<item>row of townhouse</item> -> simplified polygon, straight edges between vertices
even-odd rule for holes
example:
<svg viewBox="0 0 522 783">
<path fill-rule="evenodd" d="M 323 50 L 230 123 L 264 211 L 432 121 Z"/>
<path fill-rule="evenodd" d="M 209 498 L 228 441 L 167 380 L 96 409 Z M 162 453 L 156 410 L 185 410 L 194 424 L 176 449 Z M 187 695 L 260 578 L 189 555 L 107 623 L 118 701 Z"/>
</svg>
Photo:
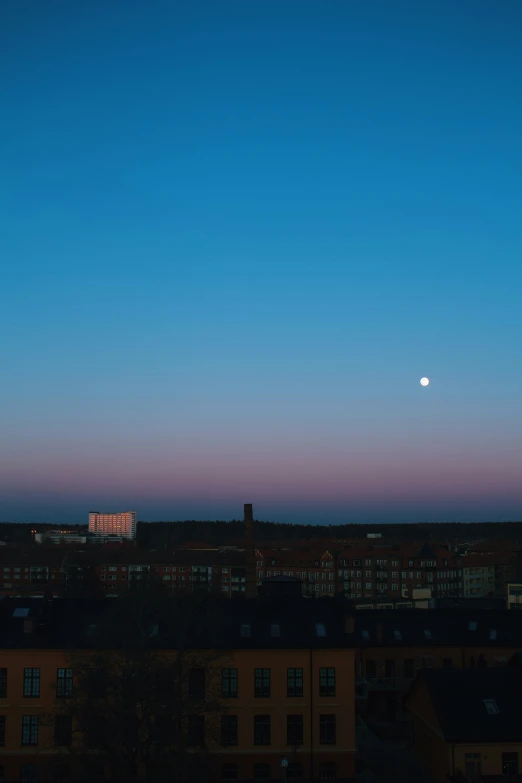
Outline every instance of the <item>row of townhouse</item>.
<svg viewBox="0 0 522 783">
<path fill-rule="evenodd" d="M 398 600 L 411 598 L 413 590 L 429 588 L 435 598 L 464 597 L 486 597 L 503 594 L 504 585 L 510 580 L 517 556 L 502 554 L 471 557 L 457 554 L 447 547 L 436 547 L 429 545 L 395 547 L 352 547 L 338 551 L 284 550 L 263 552 L 260 548 L 256 552 L 257 580 L 280 575 L 296 577 L 303 582 L 303 592 L 332 596 L 338 592 L 355 601 L 385 598 Z"/>
<path fill-rule="evenodd" d="M 398 602 L 410 600 L 414 590 L 429 588 L 434 598 L 480 598 L 504 595 L 506 583 L 513 581 L 517 555 L 493 554 L 456 554 L 447 548 L 424 545 L 397 547 L 352 547 L 338 551 L 331 549 L 292 549 L 270 550 L 258 547 L 255 552 L 257 586 L 267 579 L 281 576 L 299 579 L 303 594 L 332 597 L 340 594 L 359 603 L 384 599 Z M 4 548 L 0 550 L 0 588 L 4 594 L 16 595 L 23 592 L 66 591 L 96 587 L 110 593 L 118 593 L 139 581 L 152 576 L 176 593 L 190 593 L 197 589 L 204 589 L 231 597 L 243 596 L 246 589 L 246 552 L 234 550 L 181 549 L 176 552 L 141 551 L 133 547 L 77 550 L 39 547 L 24 549 Z"/>
</svg>

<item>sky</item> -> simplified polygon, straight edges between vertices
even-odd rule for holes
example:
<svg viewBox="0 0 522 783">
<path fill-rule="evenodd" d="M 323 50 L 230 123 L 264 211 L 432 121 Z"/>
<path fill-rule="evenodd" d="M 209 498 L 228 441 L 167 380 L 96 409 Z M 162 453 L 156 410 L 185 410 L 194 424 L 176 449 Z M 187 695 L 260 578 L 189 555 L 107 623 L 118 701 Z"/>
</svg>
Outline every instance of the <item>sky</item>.
<svg viewBox="0 0 522 783">
<path fill-rule="evenodd" d="M 0 407 L 0 520 L 86 524 L 88 511 L 136 509 L 139 520 L 240 519 L 244 502 L 253 503 L 257 519 L 312 523 L 522 519 L 522 4 L 517 0 L 139 0 L 4 0 L 0 5 Z"/>
</svg>

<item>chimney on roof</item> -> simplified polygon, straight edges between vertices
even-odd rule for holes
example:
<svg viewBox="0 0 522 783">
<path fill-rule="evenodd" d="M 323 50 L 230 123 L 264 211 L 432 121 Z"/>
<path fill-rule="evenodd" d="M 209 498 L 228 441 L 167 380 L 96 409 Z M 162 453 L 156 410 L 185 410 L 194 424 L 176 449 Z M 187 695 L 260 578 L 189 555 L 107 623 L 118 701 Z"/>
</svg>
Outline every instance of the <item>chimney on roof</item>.
<svg viewBox="0 0 522 783">
<path fill-rule="evenodd" d="M 353 634 L 355 630 L 355 624 L 353 615 L 345 618 L 345 634 Z"/>
<path fill-rule="evenodd" d="M 29 618 L 24 620 L 24 624 L 23 626 L 24 630 L 24 634 L 32 634 L 34 629 L 34 620 L 31 618 Z"/>
<path fill-rule="evenodd" d="M 257 598 L 255 550 L 253 527 L 253 509 L 252 504 L 244 504 L 244 525 L 245 547 L 245 567 L 246 589 L 246 598 Z"/>
</svg>

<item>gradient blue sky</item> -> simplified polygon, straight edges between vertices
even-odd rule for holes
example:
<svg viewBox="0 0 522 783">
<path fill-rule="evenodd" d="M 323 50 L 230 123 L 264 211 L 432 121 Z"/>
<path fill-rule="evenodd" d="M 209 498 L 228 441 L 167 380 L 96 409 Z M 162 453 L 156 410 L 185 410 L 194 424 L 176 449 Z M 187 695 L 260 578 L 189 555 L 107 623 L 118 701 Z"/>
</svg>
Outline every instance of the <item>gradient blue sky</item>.
<svg viewBox="0 0 522 783">
<path fill-rule="evenodd" d="M 0 170 L 1 336 L 0 519 L 16 521 L 87 522 L 87 511 L 136 508 L 140 520 L 240 517 L 243 502 L 252 502 L 259 519 L 316 522 L 522 518 L 522 8 L 520 0 L 247 0 L 140 0 L 4 0 L 0 5 L 0 55 L 2 67 Z M 433 381 L 424 391 L 418 381 L 424 374 Z"/>
</svg>

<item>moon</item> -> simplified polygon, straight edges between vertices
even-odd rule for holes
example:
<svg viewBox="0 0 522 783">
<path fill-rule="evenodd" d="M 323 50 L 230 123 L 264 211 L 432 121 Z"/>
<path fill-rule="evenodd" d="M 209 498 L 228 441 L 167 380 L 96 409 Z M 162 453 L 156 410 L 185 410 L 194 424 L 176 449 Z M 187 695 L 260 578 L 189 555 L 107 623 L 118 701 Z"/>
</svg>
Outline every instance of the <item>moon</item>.
<svg viewBox="0 0 522 783">
<path fill-rule="evenodd" d="M 428 378 L 426 377 L 424 377 L 420 379 L 420 382 L 421 386 L 426 387 L 428 386 L 430 382 Z"/>
</svg>

